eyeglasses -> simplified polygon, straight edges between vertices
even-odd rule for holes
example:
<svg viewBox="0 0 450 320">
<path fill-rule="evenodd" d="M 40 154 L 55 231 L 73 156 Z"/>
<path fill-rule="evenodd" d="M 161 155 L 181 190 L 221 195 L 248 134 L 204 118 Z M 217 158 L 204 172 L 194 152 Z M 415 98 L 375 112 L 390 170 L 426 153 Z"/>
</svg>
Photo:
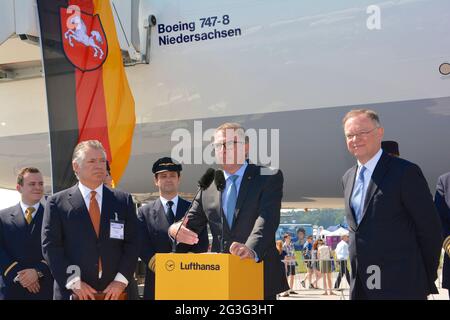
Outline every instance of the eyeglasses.
<svg viewBox="0 0 450 320">
<path fill-rule="evenodd" d="M 369 134 L 376 129 L 380 128 L 378 127 L 376 127 L 368 131 L 362 131 L 358 133 L 352 134 L 346 134 L 345 136 L 347 140 L 351 140 L 356 137 L 362 137 L 364 138 Z"/>
<path fill-rule="evenodd" d="M 240 141 L 226 141 L 228 142 L 220 143 L 213 143 L 212 146 L 217 150 L 222 150 L 220 149 L 225 148 L 227 150 L 231 150 L 234 146 L 236 144 L 241 144 L 244 142 Z"/>
</svg>

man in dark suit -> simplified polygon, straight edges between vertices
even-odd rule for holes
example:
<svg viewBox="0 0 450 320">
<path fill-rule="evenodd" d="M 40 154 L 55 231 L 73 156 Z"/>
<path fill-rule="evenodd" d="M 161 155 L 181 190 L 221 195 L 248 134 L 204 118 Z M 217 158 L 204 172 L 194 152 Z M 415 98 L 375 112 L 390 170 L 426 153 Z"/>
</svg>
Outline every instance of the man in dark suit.
<svg viewBox="0 0 450 320">
<path fill-rule="evenodd" d="M 283 176 L 280 170 L 273 170 L 252 164 L 248 162 L 249 143 L 242 127 L 235 123 L 226 123 L 217 128 L 214 137 L 214 145 L 216 157 L 224 172 L 226 180 L 226 187 L 221 195 L 214 184 L 204 191 L 200 192 L 189 212 L 186 226 L 182 226 L 176 240 L 183 243 L 192 244 L 199 242 L 197 234 L 201 233 L 208 223 L 213 237 L 212 251 L 220 253 L 222 244 L 221 239 L 223 233 L 223 247 L 224 251 L 238 256 L 264 262 L 264 299 L 275 299 L 276 295 L 289 289 L 284 270 L 284 266 L 280 260 L 275 244 L 275 233 L 279 225 L 281 204 L 283 189 Z M 181 222 L 171 225 L 169 232 L 173 238 Z M 219 208 L 221 201 L 223 205 L 222 213 Z"/>
<path fill-rule="evenodd" d="M 382 151 L 381 146 L 384 130 L 381 126 L 378 115 L 372 109 L 351 110 L 344 118 L 343 123 L 348 150 L 357 160 L 357 165 L 348 170 L 343 177 L 343 183 L 345 198 L 346 216 L 350 232 L 349 250 L 351 263 L 351 299 L 426 299 L 429 294 L 438 292 L 435 283 L 442 242 L 439 218 L 429 188 L 419 166 L 400 158 L 393 157 Z"/>
<path fill-rule="evenodd" d="M 72 293 L 81 300 L 95 299 L 97 294 L 105 294 L 104 299 L 119 299 L 131 278 L 136 267 L 138 251 L 137 219 L 134 205 L 131 195 L 115 189 L 111 190 L 102 184 L 106 174 L 106 153 L 101 143 L 95 140 L 80 142 L 76 147 L 73 154 L 73 169 L 79 181 L 77 185 L 55 194 L 49 198 L 45 208 L 43 227 L 42 231 L 43 253 L 55 278 L 55 299 L 70 299 Z"/>
<path fill-rule="evenodd" d="M 439 212 L 442 225 L 442 229 L 443 237 L 446 238 L 450 235 L 450 172 L 439 177 L 437 184 L 435 198 L 435 204 L 438 211 Z M 443 277 L 442 282 L 442 287 L 448 289 L 450 297 L 450 259 L 448 255 L 449 254 L 445 254 L 443 267 L 442 274 Z"/>
<path fill-rule="evenodd" d="M 159 191 L 160 197 L 157 199 L 139 208 L 138 213 L 141 241 L 140 248 L 140 257 L 148 267 L 146 271 L 146 275 L 144 291 L 144 299 L 155 299 L 155 276 L 152 262 L 156 253 L 167 253 L 172 252 L 172 241 L 168 235 L 168 229 L 171 224 L 182 219 L 189 207 L 190 203 L 179 196 L 178 192 L 181 176 L 182 166 L 168 157 L 164 157 L 159 159 L 153 164 L 152 171 L 154 175 L 154 182 Z M 206 228 L 199 237 L 200 240 L 198 244 L 191 246 L 181 244 L 177 246 L 176 252 L 206 252 L 208 249 L 208 236 Z"/>
<path fill-rule="evenodd" d="M 21 195 L 21 201 L 15 206 L 0 211 L 0 270 L 5 282 L 0 289 L 5 299 L 20 300 L 51 300 L 53 296 L 53 279 L 47 264 L 42 254 L 41 243 L 41 231 L 44 208 L 40 203 L 44 190 L 42 174 L 37 168 L 27 167 L 19 172 L 17 180 L 17 189 Z"/>
</svg>

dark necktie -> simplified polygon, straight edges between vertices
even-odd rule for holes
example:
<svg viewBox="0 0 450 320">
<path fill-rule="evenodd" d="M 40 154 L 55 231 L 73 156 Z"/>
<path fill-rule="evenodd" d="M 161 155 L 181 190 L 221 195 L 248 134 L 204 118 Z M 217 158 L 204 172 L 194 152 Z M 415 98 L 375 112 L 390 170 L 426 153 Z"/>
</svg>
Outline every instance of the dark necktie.
<svg viewBox="0 0 450 320">
<path fill-rule="evenodd" d="M 172 207 L 174 204 L 174 202 L 172 201 L 168 201 L 167 204 L 168 209 L 167 210 L 167 218 L 170 225 L 174 223 L 175 221 L 175 215 L 172 209 Z"/>
</svg>

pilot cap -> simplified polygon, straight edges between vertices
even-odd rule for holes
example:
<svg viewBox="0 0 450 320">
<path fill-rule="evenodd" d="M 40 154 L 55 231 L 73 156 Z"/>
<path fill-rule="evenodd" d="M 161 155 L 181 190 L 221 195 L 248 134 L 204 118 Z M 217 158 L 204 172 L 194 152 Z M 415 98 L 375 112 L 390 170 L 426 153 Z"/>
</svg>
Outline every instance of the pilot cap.
<svg viewBox="0 0 450 320">
<path fill-rule="evenodd" d="M 176 162 L 171 158 L 169 157 L 164 157 L 159 159 L 153 164 L 152 170 L 153 174 L 157 174 L 166 171 L 170 171 L 181 172 L 182 170 L 182 165 Z"/>
</svg>

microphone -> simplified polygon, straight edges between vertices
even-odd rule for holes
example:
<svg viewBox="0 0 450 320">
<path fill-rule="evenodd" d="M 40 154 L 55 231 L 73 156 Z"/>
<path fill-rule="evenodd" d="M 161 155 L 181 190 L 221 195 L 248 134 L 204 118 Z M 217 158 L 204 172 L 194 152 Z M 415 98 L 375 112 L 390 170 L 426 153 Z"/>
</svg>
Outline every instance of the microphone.
<svg viewBox="0 0 450 320">
<path fill-rule="evenodd" d="M 216 187 L 219 192 L 223 192 L 226 186 L 226 182 L 225 177 L 223 171 L 219 170 L 217 170 L 216 172 L 215 170 L 214 181 Z"/>
<path fill-rule="evenodd" d="M 224 221 L 223 217 L 224 217 L 222 201 L 222 194 L 225 189 L 226 185 L 226 182 L 225 177 L 223 171 L 219 170 L 218 169 L 215 173 L 214 178 L 214 182 L 218 191 L 220 192 L 219 203 L 219 212 L 221 219 L 221 226 L 220 247 L 220 253 L 224 253 Z"/>
<path fill-rule="evenodd" d="M 178 228 L 176 233 L 174 239 L 172 246 L 172 253 L 176 253 L 177 238 L 178 234 L 188 215 L 188 213 L 192 206 L 200 191 L 203 191 L 207 189 L 212 183 L 214 179 L 215 175 L 215 170 L 211 168 L 208 168 L 198 182 L 198 187 L 197 191 L 186 212 L 182 220 L 182 222 Z"/>
</svg>

